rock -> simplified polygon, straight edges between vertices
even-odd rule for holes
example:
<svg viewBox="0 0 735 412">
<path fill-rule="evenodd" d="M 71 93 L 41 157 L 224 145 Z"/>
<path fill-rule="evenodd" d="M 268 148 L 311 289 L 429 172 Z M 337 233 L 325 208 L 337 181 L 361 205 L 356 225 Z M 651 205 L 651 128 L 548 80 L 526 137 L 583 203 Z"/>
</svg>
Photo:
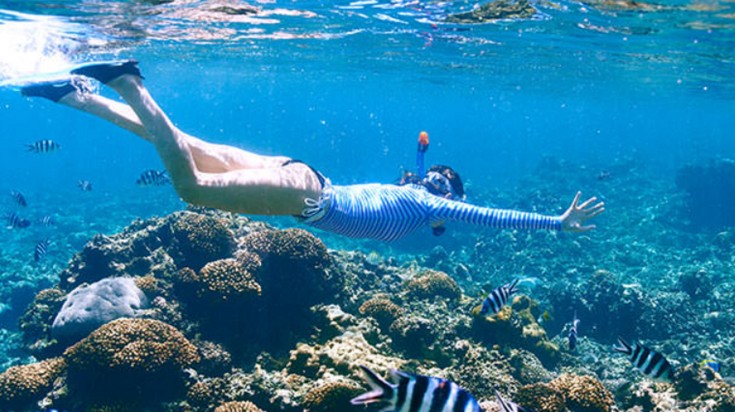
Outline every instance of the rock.
<svg viewBox="0 0 735 412">
<path fill-rule="evenodd" d="M 62 342 L 73 343 L 83 338 L 99 327 L 115 319 L 126 317 L 135 317 L 148 307 L 148 300 L 145 295 L 136 285 L 133 279 L 128 277 L 118 277 L 105 279 L 86 286 L 81 286 L 73 290 L 67 297 L 61 309 L 54 320 L 51 331 L 53 337 Z"/>
</svg>

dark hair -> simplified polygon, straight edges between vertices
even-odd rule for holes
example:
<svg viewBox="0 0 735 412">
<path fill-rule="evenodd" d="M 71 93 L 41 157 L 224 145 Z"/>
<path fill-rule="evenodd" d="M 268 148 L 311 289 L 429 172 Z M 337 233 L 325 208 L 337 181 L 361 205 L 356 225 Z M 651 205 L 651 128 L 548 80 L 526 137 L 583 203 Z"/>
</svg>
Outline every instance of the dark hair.
<svg viewBox="0 0 735 412">
<path fill-rule="evenodd" d="M 463 198 L 465 195 L 463 184 L 460 176 L 455 170 L 448 166 L 444 165 L 433 165 L 427 170 L 430 172 L 436 172 L 440 174 L 446 178 L 449 182 L 454 192 L 459 198 Z"/>
</svg>

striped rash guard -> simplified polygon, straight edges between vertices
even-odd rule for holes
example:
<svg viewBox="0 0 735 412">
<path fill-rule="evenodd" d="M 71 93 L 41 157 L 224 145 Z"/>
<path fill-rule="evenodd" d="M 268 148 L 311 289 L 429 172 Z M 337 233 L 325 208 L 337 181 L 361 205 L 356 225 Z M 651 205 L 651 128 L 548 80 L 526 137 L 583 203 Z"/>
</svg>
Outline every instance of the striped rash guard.
<svg viewBox="0 0 735 412">
<path fill-rule="evenodd" d="M 475 225 L 500 228 L 561 230 L 561 220 L 557 217 L 511 210 L 487 208 L 447 199 L 431 194 L 422 187 L 413 185 L 400 186 L 384 184 L 368 184 L 341 186 L 327 184 L 319 201 L 311 201 L 303 212 L 304 222 L 309 225 L 324 230 L 355 238 L 368 238 L 386 241 L 393 241 L 404 237 L 427 225 L 448 221 L 457 221 Z"/>
</svg>

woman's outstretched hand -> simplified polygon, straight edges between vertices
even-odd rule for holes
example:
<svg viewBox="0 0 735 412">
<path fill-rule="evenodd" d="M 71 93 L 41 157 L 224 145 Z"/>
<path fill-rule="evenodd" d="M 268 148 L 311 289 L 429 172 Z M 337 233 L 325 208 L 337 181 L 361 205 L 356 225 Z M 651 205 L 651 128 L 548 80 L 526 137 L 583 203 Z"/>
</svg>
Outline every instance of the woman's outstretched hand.
<svg viewBox="0 0 735 412">
<path fill-rule="evenodd" d="M 586 221 L 600 214 L 604 211 L 604 202 L 598 202 L 596 197 L 590 198 L 580 204 L 578 203 L 582 192 L 577 192 L 575 197 L 570 206 L 560 217 L 562 225 L 561 224 L 562 231 L 571 232 L 584 232 L 595 228 L 595 225 L 584 225 Z"/>
</svg>

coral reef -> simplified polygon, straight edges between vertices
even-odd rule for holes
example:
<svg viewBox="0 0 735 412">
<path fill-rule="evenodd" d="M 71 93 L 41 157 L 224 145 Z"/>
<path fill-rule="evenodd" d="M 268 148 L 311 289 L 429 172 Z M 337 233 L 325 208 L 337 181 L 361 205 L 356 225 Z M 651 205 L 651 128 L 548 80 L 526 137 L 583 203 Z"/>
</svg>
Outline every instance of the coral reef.
<svg viewBox="0 0 735 412">
<path fill-rule="evenodd" d="M 461 290 L 455 281 L 445 273 L 432 270 L 427 270 L 413 277 L 407 281 L 404 287 L 409 298 L 420 299 L 427 299 L 432 300 L 436 298 L 449 300 L 451 302 L 457 302 L 461 296 Z"/>
<path fill-rule="evenodd" d="M 233 401 L 231 402 L 227 402 L 215 408 L 213 412 L 265 412 L 259 408 L 254 404 L 248 401 Z"/>
<path fill-rule="evenodd" d="M 196 297 L 206 302 L 225 302 L 237 299 L 244 299 L 261 295 L 261 286 L 256 282 L 252 273 L 260 267 L 259 259 L 254 255 L 250 259 L 246 260 L 232 258 L 216 260 L 208 263 L 200 270 L 198 275 L 190 276 L 185 280 L 194 285 Z"/>
<path fill-rule="evenodd" d="M 162 322 L 150 319 L 118 319 L 103 326 L 65 351 L 64 356 L 68 366 L 68 385 L 78 394 L 83 393 L 97 399 L 111 400 L 124 398 L 131 393 L 145 394 L 146 399 L 161 399 L 173 396 L 183 390 L 182 370 L 199 362 L 200 358 L 195 347 L 176 329 Z"/>
<path fill-rule="evenodd" d="M 65 366 L 65 362 L 63 358 L 51 358 L 38 363 L 11 367 L 0 375 L 0 410 L 19 410 L 28 408 L 31 409 L 33 404 L 44 396 L 52 387 L 56 379 L 63 373 Z"/>
<path fill-rule="evenodd" d="M 170 254 L 179 267 L 189 267 L 197 271 L 210 261 L 231 257 L 234 250 L 234 237 L 231 231 L 218 219 L 211 216 L 193 213 L 183 213 L 171 223 L 170 228 L 172 236 L 172 242 Z"/>
<path fill-rule="evenodd" d="M 52 356 L 56 351 L 58 355 L 63 349 L 58 349 L 58 343 L 51 338 L 51 325 L 58 312 L 61 308 L 65 300 L 65 294 L 62 290 L 55 288 L 51 288 L 40 291 L 20 319 L 20 329 L 23 333 L 24 348 L 29 353 L 41 359 Z"/>
<path fill-rule="evenodd" d="M 302 404 L 304 408 L 310 412 L 326 412 L 347 410 L 351 408 L 349 401 L 356 396 L 364 392 L 361 386 L 351 381 L 340 379 L 324 383 L 309 390 L 304 397 Z"/>
<path fill-rule="evenodd" d="M 377 297 L 365 301 L 359 308 L 359 312 L 364 315 L 370 316 L 376 320 L 382 328 L 387 328 L 403 314 L 404 312 L 402 308 L 387 298 Z"/>
<path fill-rule="evenodd" d="M 562 375 L 548 383 L 538 383 L 527 385 L 521 388 L 515 399 L 522 405 L 535 409 L 539 412 L 563 412 L 567 410 L 578 412 L 610 412 L 614 404 L 613 396 L 600 381 L 591 376 L 579 376 L 567 374 Z"/>
<path fill-rule="evenodd" d="M 108 322 L 118 318 L 139 316 L 148 306 L 148 300 L 144 293 L 138 288 L 134 280 L 128 277 L 120 277 L 104 279 L 89 285 L 81 285 L 68 294 L 64 303 L 53 321 L 51 335 L 62 343 L 73 343 L 86 336 L 94 330 Z"/>
</svg>

